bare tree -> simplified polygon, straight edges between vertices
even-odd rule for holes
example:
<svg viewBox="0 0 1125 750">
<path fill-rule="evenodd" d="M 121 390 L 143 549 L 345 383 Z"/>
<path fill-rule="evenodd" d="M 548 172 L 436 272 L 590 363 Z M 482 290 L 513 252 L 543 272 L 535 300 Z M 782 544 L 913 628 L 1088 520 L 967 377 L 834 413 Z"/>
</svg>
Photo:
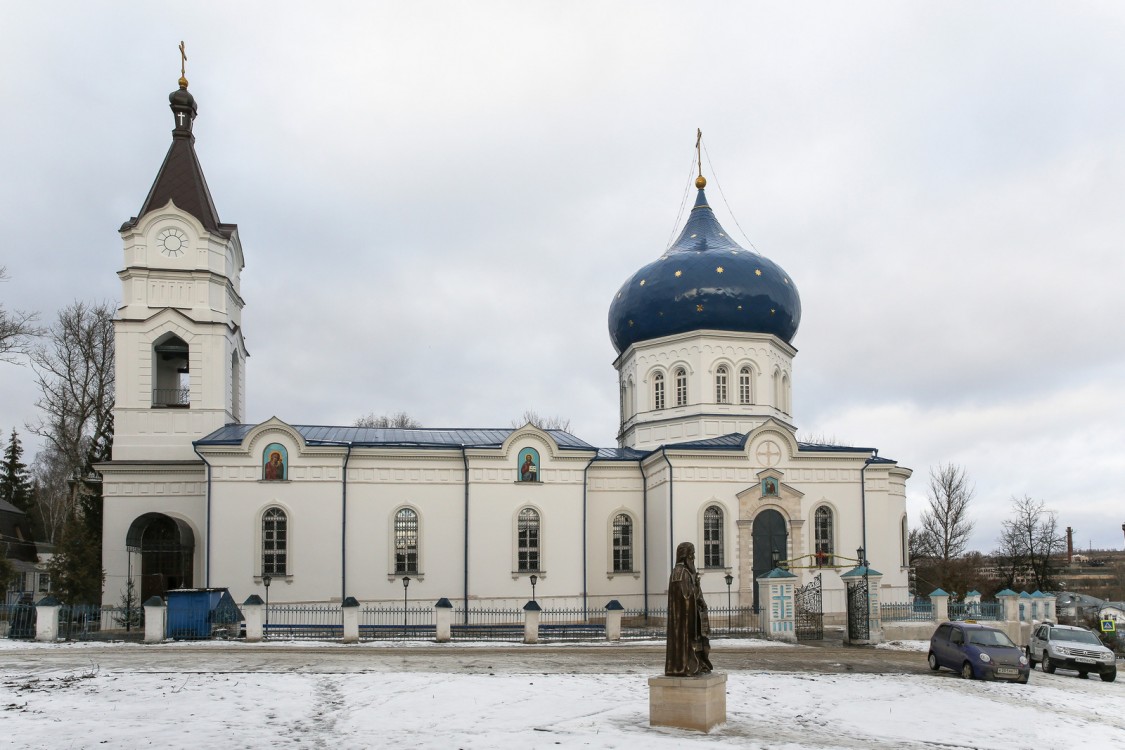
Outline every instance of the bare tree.
<svg viewBox="0 0 1125 750">
<path fill-rule="evenodd" d="M 27 425 L 29 430 L 43 438 L 47 447 L 55 453 L 68 472 L 70 496 L 67 509 L 73 514 L 81 507 L 91 533 L 100 538 L 100 478 L 93 470 L 94 463 L 108 458 L 112 440 L 115 375 L 113 314 L 114 306 L 109 301 L 95 304 L 76 302 L 59 312 L 57 320 L 47 332 L 46 339 L 32 350 L 30 356 L 40 394 L 36 404 L 43 415 L 38 421 Z"/>
<path fill-rule="evenodd" d="M 510 426 L 516 428 L 529 424 L 542 430 L 557 430 L 565 432 L 569 432 L 570 426 L 570 419 L 559 416 L 540 416 L 536 411 L 528 409 L 524 411 L 520 417 L 511 421 Z"/>
<path fill-rule="evenodd" d="M 35 325 L 37 314 L 18 310 L 8 311 L 0 303 L 0 361 L 10 362 L 17 362 L 20 356 L 27 354 L 31 341 L 37 336 L 41 335 L 42 330 Z M 8 280 L 6 267 L 0 267 L 0 282 Z"/>
<path fill-rule="evenodd" d="M 948 591 L 955 585 L 957 560 L 965 554 L 974 525 L 968 515 L 968 508 L 975 491 L 962 467 L 952 464 L 942 464 L 930 470 L 927 508 L 922 514 L 917 534 L 912 532 L 909 540 L 912 563 L 917 566 L 919 577 L 924 576 Z"/>
<path fill-rule="evenodd" d="M 1003 522 L 998 553 L 1007 585 L 1013 587 L 1023 575 L 1029 577 L 1036 589 L 1042 590 L 1052 588 L 1058 564 L 1051 558 L 1064 550 L 1064 539 L 1057 526 L 1057 514 L 1047 509 L 1044 502 L 1025 495 L 1021 498 L 1012 496 L 1012 517 Z"/>
<path fill-rule="evenodd" d="M 353 426 L 357 427 L 380 428 L 415 429 L 422 428 L 422 424 L 405 412 L 401 411 L 393 414 L 377 415 L 373 412 L 356 420 Z"/>
<path fill-rule="evenodd" d="M 38 452 L 32 466 L 32 473 L 37 517 L 46 541 L 52 544 L 57 544 L 61 537 L 62 530 L 68 519 L 74 512 L 73 504 L 68 482 L 72 478 L 73 470 L 63 456 L 51 445 Z"/>
</svg>

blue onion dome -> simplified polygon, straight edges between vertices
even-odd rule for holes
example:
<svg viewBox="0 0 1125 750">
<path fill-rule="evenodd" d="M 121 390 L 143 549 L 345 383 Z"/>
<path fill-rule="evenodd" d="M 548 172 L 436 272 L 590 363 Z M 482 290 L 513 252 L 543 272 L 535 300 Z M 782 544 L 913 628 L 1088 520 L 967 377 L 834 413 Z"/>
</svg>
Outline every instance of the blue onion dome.
<svg viewBox="0 0 1125 750">
<path fill-rule="evenodd" d="M 801 303 L 795 284 L 781 267 L 758 253 L 745 249 L 732 240 L 714 216 L 704 193 L 705 179 L 700 176 L 695 183 L 699 189 L 695 204 L 679 237 L 660 258 L 637 271 L 618 291 L 609 309 L 609 333 L 614 346 L 619 354 L 636 342 L 697 330 L 713 330 L 772 334 L 789 344 L 797 332 L 801 315 Z"/>
</svg>

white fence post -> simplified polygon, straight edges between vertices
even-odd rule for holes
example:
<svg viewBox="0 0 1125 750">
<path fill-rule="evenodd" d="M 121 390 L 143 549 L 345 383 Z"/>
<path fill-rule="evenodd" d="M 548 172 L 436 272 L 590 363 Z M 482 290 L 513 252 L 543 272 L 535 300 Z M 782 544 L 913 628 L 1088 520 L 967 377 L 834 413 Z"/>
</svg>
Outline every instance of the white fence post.
<svg viewBox="0 0 1125 750">
<path fill-rule="evenodd" d="M 244 602 L 242 609 L 246 626 L 246 642 L 260 642 L 263 638 L 263 618 L 264 602 L 258 594 L 252 594 Z"/>
<path fill-rule="evenodd" d="M 606 622 L 605 627 L 606 635 L 606 639 L 610 641 L 621 641 L 621 632 L 622 620 L 624 609 L 617 599 L 610 601 L 606 606 Z"/>
<path fill-rule="evenodd" d="M 144 643 L 159 643 L 164 640 L 166 631 L 167 606 L 160 596 L 153 596 L 144 602 L 145 626 Z"/>
<path fill-rule="evenodd" d="M 938 587 L 930 595 L 933 617 L 938 624 L 948 620 L 948 606 L 949 594 Z"/>
<path fill-rule="evenodd" d="M 55 597 L 48 595 L 36 604 L 36 632 L 35 641 L 54 642 L 58 637 L 58 616 L 61 604 Z"/>
<path fill-rule="evenodd" d="M 453 606 L 448 599 L 443 597 L 436 602 L 434 606 L 435 618 L 435 631 L 436 641 L 442 643 L 451 641 L 451 624 L 452 620 Z"/>
<path fill-rule="evenodd" d="M 359 611 L 360 603 L 353 597 L 349 596 L 343 602 L 341 606 L 343 611 L 343 643 L 355 643 L 359 641 Z"/>
<path fill-rule="evenodd" d="M 525 616 L 524 629 L 524 643 L 530 644 L 534 644 L 538 642 L 538 632 L 541 607 L 534 601 L 530 601 L 525 604 L 523 608 Z"/>
</svg>

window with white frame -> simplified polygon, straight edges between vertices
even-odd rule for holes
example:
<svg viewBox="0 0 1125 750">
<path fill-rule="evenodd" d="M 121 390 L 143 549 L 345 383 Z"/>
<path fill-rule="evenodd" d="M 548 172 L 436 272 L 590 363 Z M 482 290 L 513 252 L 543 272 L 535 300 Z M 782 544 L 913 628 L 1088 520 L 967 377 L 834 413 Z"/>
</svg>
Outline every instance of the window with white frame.
<svg viewBox="0 0 1125 750">
<path fill-rule="evenodd" d="M 834 551 L 833 538 L 833 516 L 831 510 L 825 506 L 821 506 L 816 509 L 814 516 L 814 550 L 817 567 L 833 565 L 832 555 Z"/>
<path fill-rule="evenodd" d="M 752 368 L 745 366 L 740 369 L 739 376 L 739 400 L 740 404 L 753 404 L 752 381 Z"/>
<path fill-rule="evenodd" d="M 675 396 L 676 406 L 683 406 L 687 404 L 687 374 L 685 368 L 681 367 L 676 369 L 674 374 L 675 384 Z"/>
<path fill-rule="evenodd" d="M 705 568 L 719 568 L 724 567 L 724 512 L 717 506 L 713 505 L 706 508 L 704 512 L 703 545 L 703 560 Z"/>
<path fill-rule="evenodd" d="M 631 572 L 633 568 L 633 522 L 629 515 L 621 513 L 614 516 L 612 529 L 613 549 L 613 572 Z"/>
<path fill-rule="evenodd" d="M 403 508 L 395 513 L 394 526 L 395 574 L 419 573 L 419 521 L 417 512 L 409 508 Z"/>
<path fill-rule="evenodd" d="M 519 511 L 517 522 L 517 570 L 521 572 L 532 572 L 541 570 L 541 523 L 540 514 L 532 508 L 524 508 Z"/>
<path fill-rule="evenodd" d="M 287 562 L 288 541 L 287 524 L 287 516 L 281 508 L 271 507 L 264 512 L 262 519 L 262 564 L 261 569 L 262 575 L 277 576 L 284 576 L 288 575 Z"/>
<path fill-rule="evenodd" d="M 663 373 L 658 371 L 653 376 L 653 406 L 654 410 L 661 410 L 665 408 L 665 381 Z"/>
<path fill-rule="evenodd" d="M 728 371 L 725 366 L 721 366 L 716 370 L 715 381 L 715 401 L 720 404 L 728 402 Z"/>
</svg>

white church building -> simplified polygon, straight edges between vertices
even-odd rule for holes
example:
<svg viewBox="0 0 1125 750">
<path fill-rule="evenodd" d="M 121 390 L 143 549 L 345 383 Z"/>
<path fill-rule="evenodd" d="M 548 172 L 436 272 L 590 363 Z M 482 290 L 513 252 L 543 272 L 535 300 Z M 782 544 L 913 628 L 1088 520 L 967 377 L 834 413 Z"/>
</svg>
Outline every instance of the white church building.
<svg viewBox="0 0 1125 750">
<path fill-rule="evenodd" d="M 183 78 L 170 99 L 175 122 L 170 148 L 139 213 L 120 228 L 124 249 L 121 305 L 115 321 L 116 371 L 115 433 L 112 460 L 98 467 L 103 471 L 105 604 L 118 603 L 130 577 L 142 599 L 179 587 L 227 587 L 237 602 L 263 590 L 263 575 L 272 578 L 271 598 L 283 602 L 402 601 L 407 576 L 411 601 L 511 605 L 529 600 L 535 575 L 537 600 L 545 606 L 602 607 L 613 598 L 628 607 L 662 606 L 677 543 L 694 541 L 704 589 L 720 597 L 729 591 L 742 606 L 758 603 L 755 579 L 785 560 L 802 584 L 821 574 L 826 616 L 845 611 L 843 574 L 856 565 L 858 547 L 881 574 L 882 600 L 905 600 L 907 592 L 905 483 L 912 472 L 870 448 L 799 443 L 792 419 L 791 387 L 801 306 L 795 283 L 776 263 L 731 241 L 709 208 L 701 175 L 694 207 L 674 244 L 626 281 L 609 305 L 609 326 L 621 391 L 618 446 L 597 448 L 566 432 L 526 426 L 518 429 L 389 429 L 296 425 L 277 418 L 246 424 L 247 352 L 241 321 L 240 277 L 245 261 L 237 227 L 220 221 L 194 149 L 195 102 Z"/>
</svg>

